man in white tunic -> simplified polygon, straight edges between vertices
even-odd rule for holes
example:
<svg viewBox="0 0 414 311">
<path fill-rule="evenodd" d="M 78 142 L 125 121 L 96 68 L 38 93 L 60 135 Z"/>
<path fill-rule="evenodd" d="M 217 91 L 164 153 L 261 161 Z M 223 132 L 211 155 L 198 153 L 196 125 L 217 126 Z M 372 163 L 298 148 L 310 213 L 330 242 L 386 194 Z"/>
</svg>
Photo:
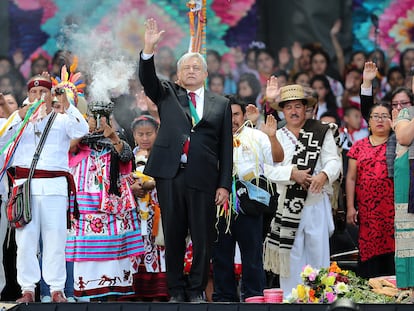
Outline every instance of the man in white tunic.
<svg viewBox="0 0 414 311">
<path fill-rule="evenodd" d="M 265 176 L 277 183 L 279 197 L 277 213 L 271 224 L 271 231 L 265 239 L 264 262 L 265 269 L 280 275 L 280 284 L 286 298 L 292 291 L 301 282 L 300 274 L 304 266 L 308 264 L 315 268 L 328 267 L 330 263 L 329 256 L 329 238 L 334 230 L 330 200 L 328 195 L 332 193 L 332 184 L 339 176 L 342 164 L 337 149 L 332 132 L 328 125 L 323 124 L 316 120 L 307 120 L 305 114 L 306 108 L 315 105 L 316 99 L 305 97 L 303 87 L 299 85 L 289 85 L 279 89 L 276 77 L 271 77 L 268 83 L 266 95 L 268 99 L 274 100 L 280 96 L 277 106 L 285 115 L 286 125 L 277 131 L 277 138 L 283 147 L 284 153 L 284 160 L 275 166 L 265 165 Z"/>
<path fill-rule="evenodd" d="M 262 249 L 263 237 L 263 207 L 254 200 L 248 200 L 248 206 L 244 205 L 244 201 L 234 199 L 237 193 L 243 193 L 243 189 L 237 189 L 232 197 L 233 211 L 224 207 L 218 218 L 216 226 L 218 236 L 214 244 L 212 261 L 214 286 L 213 301 L 218 302 L 235 302 L 240 301 L 237 291 L 237 284 L 234 269 L 235 247 L 237 242 L 240 249 L 242 265 L 242 282 L 241 297 L 242 301 L 250 297 L 262 295 L 265 284 L 265 276 L 263 268 Z M 273 166 L 272 145 L 267 133 L 269 133 L 274 139 L 277 126 L 276 121 L 273 116 L 269 117 L 264 129 L 266 133 L 248 126 L 245 122 L 246 107 L 239 97 L 228 96 L 231 105 L 232 115 L 233 149 L 233 166 L 234 186 L 236 190 L 236 178 L 248 183 L 263 175 L 263 166 L 266 163 Z"/>
<path fill-rule="evenodd" d="M 40 235 L 43 241 L 42 260 L 43 279 L 50 287 L 52 302 L 66 302 L 63 292 L 66 278 L 65 259 L 65 248 L 66 240 L 68 197 L 71 176 L 69 172 L 68 161 L 68 155 L 70 140 L 82 137 L 88 133 L 88 125 L 78 109 L 66 102 L 65 113 L 60 113 L 56 116 L 41 152 L 31 184 L 31 203 L 32 221 L 25 226 L 16 230 L 17 256 L 16 260 L 17 280 L 22 290 L 22 296 L 16 302 L 34 302 L 34 295 L 36 284 L 40 280 L 41 272 L 37 256 Z M 18 185 L 26 180 L 35 151 L 52 111 L 52 84 L 48 76 L 35 76 L 28 81 L 28 99 L 31 104 L 44 97 L 44 108 L 36 120 L 29 122 L 23 133 L 14 155 L 13 164 L 16 170 L 15 180 Z M 2 141 L 18 130 L 26 114 L 29 104 L 19 110 L 12 122 L 7 134 L 2 137 Z"/>
</svg>

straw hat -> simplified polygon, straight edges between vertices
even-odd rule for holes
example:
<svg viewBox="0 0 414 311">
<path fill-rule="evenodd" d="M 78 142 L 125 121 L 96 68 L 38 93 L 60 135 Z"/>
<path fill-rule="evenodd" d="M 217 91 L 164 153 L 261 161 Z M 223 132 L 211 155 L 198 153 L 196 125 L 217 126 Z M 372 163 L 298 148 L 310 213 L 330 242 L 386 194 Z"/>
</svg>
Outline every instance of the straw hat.
<svg viewBox="0 0 414 311">
<path fill-rule="evenodd" d="M 280 88 L 280 99 L 271 105 L 272 108 L 278 110 L 282 110 L 285 103 L 289 101 L 298 100 L 303 100 L 307 106 L 312 107 L 317 103 L 317 96 L 313 89 L 306 87 L 305 89 L 302 85 L 294 84 L 292 85 L 288 85 Z"/>
</svg>

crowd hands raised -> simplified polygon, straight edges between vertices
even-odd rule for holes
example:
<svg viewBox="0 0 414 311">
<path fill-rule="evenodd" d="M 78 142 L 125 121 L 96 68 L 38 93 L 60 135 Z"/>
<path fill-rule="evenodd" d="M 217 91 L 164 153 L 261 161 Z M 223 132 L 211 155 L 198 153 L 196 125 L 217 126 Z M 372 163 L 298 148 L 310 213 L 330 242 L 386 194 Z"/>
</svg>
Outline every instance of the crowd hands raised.
<svg viewBox="0 0 414 311">
<path fill-rule="evenodd" d="M 151 18 L 146 24 L 145 46 L 139 60 L 144 63 L 153 58 L 157 77 L 141 74 L 130 81 L 129 93 L 114 99 L 114 113 L 98 120 L 86 107 L 87 87 L 82 98 L 75 104 L 79 113 L 72 113 L 73 104 L 66 92 L 58 93 L 50 82 L 52 77 L 60 76 L 62 65 L 70 66 L 74 56 L 68 51 L 58 51 L 52 60 L 45 54 L 33 56 L 30 76 L 26 80 L 19 70 L 19 52 L 14 53 L 13 60 L 0 56 L 0 119 L 3 126 L 16 110 L 20 119 L 24 118 L 31 103 L 42 98 L 47 104 L 45 116 L 52 111 L 67 116 L 81 131 L 68 135 L 71 139 L 66 170 L 71 172 L 77 187 L 79 214 L 76 218 L 71 210 L 66 246 L 66 268 L 54 274 L 43 272 L 45 265 L 53 266 L 49 259 L 50 240 L 44 238 L 41 215 L 33 216 L 39 229 L 32 242 L 40 245 L 47 257 L 38 256 L 42 264 L 30 280 L 23 275 L 24 266 L 34 262 L 22 258 L 17 268 L 17 278 L 22 295 L 8 291 L 8 297 L 25 303 L 40 299 L 45 302 L 130 300 L 135 301 L 171 301 L 176 302 L 237 301 L 260 295 L 266 287 L 282 286 L 286 298 L 299 279 L 302 263 L 320 267 L 329 264 L 329 237 L 333 231 L 328 218 L 332 208 L 340 200 L 339 189 L 346 193 L 347 224 L 359 230 L 359 266 L 356 272 L 365 277 L 397 274 L 397 283 L 403 287 L 414 287 L 414 280 L 403 276 L 410 272 L 394 266 L 396 261 L 410 262 L 411 257 L 403 256 L 405 243 L 393 235 L 411 214 L 400 208 L 401 203 L 411 204 L 407 192 L 394 194 L 394 184 L 402 171 L 394 167 L 394 161 L 404 168 L 407 163 L 401 160 L 411 148 L 413 138 L 413 81 L 414 49 L 402 50 L 399 65 L 390 64 L 395 51 L 354 51 L 347 61 L 337 38 L 342 22 L 336 21 L 330 32 L 335 52 L 336 65 L 323 47 L 316 43 L 295 43 L 290 47 L 281 48 L 277 54 L 257 41 L 246 50 L 233 46 L 225 56 L 214 50 L 208 50 L 205 64 L 194 55 L 187 58 L 177 68 L 174 50 L 165 46 L 156 48 L 164 33 Z M 289 268 L 272 262 L 270 249 L 262 259 L 262 247 L 272 239 L 272 227 L 283 214 L 280 205 L 269 215 L 263 214 L 260 219 L 244 214 L 227 225 L 217 218 L 219 239 L 211 247 L 213 274 L 197 283 L 192 278 L 192 257 L 195 250 L 194 260 L 201 261 L 199 253 L 200 238 L 196 237 L 193 245 L 190 228 L 185 251 L 183 276 L 170 275 L 172 243 L 167 234 L 174 232 L 168 219 L 173 215 L 159 203 L 156 184 L 159 177 L 144 170 L 152 152 L 163 119 L 158 112 L 164 98 L 146 85 L 145 79 L 169 81 L 168 87 L 197 91 L 207 85 L 201 95 L 205 102 L 209 94 L 234 95 L 223 102 L 231 111 L 233 127 L 233 175 L 239 178 L 244 168 L 235 154 L 245 157 L 236 146 L 245 144 L 246 137 L 253 138 L 255 159 L 248 159 L 261 167 L 253 176 L 264 175 L 277 184 L 279 195 L 289 193 L 286 184 L 295 183 L 307 194 L 300 222 L 314 220 L 311 209 L 322 208 L 326 222 L 323 232 L 310 228 L 313 236 L 321 241 L 320 253 L 315 258 L 302 235 L 303 225 L 298 226 L 296 236 L 302 238 L 305 262 L 292 261 Z M 304 126 L 308 119 L 334 124 L 321 139 L 321 156 L 312 168 L 296 165 L 294 150 L 286 145 L 292 141 L 295 146 L 301 138 L 301 130 L 314 131 Z M 235 251 L 219 257 L 216 252 L 235 248 L 236 241 L 244 257 L 241 293 L 226 290 L 240 275 L 225 278 L 226 273 L 233 274 Z M 231 187 L 219 183 L 213 195 L 214 205 L 231 202 Z M 191 170 L 191 150 L 186 161 L 179 160 L 178 174 Z M 249 250 L 250 240 L 239 228 L 253 225 L 257 228 L 249 233 L 257 252 Z M 196 145 L 197 124 L 193 123 L 189 141 Z M 265 270 L 281 279 L 272 284 L 266 277 Z M 102 240 L 100 256 L 94 253 L 93 244 Z M 289 97 L 289 86 L 294 86 L 301 96 Z M 229 225 L 235 233 L 230 243 L 226 236 Z M 296 254 L 298 246 L 297 237 L 291 246 L 291 254 Z M 122 241 L 128 249 L 114 246 L 109 241 Z M 381 192 L 365 190 L 364 186 L 387 189 Z M 35 296 L 35 284 L 40 281 L 40 298 Z M 16 237 L 17 246 L 26 245 L 27 241 Z M 6 190 L 2 195 L 2 214 L 7 196 Z M 199 66 L 206 78 L 197 78 Z M 79 125 L 81 113 L 88 123 Z M 46 81 L 51 84 L 34 84 L 30 81 Z M 281 172 L 288 175 L 288 181 L 281 178 Z M 50 201 L 50 193 L 41 193 L 44 197 Z M 265 269 L 252 269 L 258 263 Z M 87 125 L 89 134 L 82 133 Z M 218 277 L 213 268 L 223 274 Z M 236 256 L 236 264 L 240 262 L 240 256 Z M 63 255 L 61 249 L 53 251 Z M 89 206 L 85 201 L 96 202 Z"/>
</svg>

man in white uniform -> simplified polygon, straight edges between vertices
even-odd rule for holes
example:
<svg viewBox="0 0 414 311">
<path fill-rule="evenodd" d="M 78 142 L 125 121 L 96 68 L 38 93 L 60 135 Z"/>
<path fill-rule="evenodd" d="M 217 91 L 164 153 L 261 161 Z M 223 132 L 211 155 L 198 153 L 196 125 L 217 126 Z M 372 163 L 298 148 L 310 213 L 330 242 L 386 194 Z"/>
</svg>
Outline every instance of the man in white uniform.
<svg viewBox="0 0 414 311">
<path fill-rule="evenodd" d="M 272 221 L 271 230 L 265 241 L 264 260 L 265 269 L 280 275 L 280 284 L 286 298 L 290 294 L 292 289 L 301 283 L 300 273 L 304 266 L 308 264 L 315 268 L 328 267 L 330 263 L 329 258 L 329 237 L 334 230 L 330 200 L 328 194 L 332 193 L 332 184 L 339 176 L 342 164 L 337 149 L 332 132 L 328 125 L 323 124 L 316 120 L 307 120 L 305 116 L 306 108 L 315 105 L 315 98 L 306 98 L 301 85 L 289 85 L 279 89 L 276 77 L 271 77 L 268 83 L 266 97 L 274 100 L 280 96 L 278 107 L 283 111 L 286 121 L 286 125 L 277 131 L 277 138 L 283 147 L 284 153 L 284 160 L 275 166 L 265 165 L 265 176 L 277 183 L 279 195 L 278 209 L 275 217 Z"/>
<path fill-rule="evenodd" d="M 56 116 L 41 152 L 31 184 L 31 203 L 32 221 L 24 227 L 16 229 L 17 256 L 16 260 L 17 280 L 22 290 L 22 297 L 16 302 L 34 302 L 34 295 L 36 284 L 40 280 L 41 272 L 37 255 L 40 235 L 43 241 L 42 262 L 43 279 L 50 287 L 52 302 L 65 302 L 66 298 L 63 293 L 66 277 L 65 261 L 68 197 L 71 176 L 69 172 L 68 159 L 70 140 L 82 137 L 88 133 L 88 124 L 78 110 L 67 102 L 64 113 Z M 45 76 L 35 76 L 28 81 L 28 97 L 30 104 L 43 97 L 45 102 L 45 108 L 37 120 L 29 122 L 23 133 L 19 144 L 14 154 L 13 165 L 16 169 L 15 179 L 17 184 L 21 184 L 26 180 L 35 151 L 52 111 L 52 84 L 49 78 Z M 3 142 L 18 129 L 27 112 L 28 106 L 21 108 L 11 124 L 10 129 L 2 139 Z"/>
</svg>

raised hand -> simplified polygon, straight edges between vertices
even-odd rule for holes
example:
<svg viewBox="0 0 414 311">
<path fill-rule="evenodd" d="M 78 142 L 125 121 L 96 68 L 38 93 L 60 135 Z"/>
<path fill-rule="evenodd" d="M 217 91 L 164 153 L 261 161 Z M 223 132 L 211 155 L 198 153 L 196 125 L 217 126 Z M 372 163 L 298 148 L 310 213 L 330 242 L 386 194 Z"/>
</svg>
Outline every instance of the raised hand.
<svg viewBox="0 0 414 311">
<path fill-rule="evenodd" d="M 165 31 L 163 30 L 159 31 L 157 23 L 154 18 L 150 18 L 146 20 L 145 26 L 144 47 L 143 52 L 147 54 L 151 54 L 154 52 L 156 45 L 160 42 L 161 38 Z"/>
<path fill-rule="evenodd" d="M 287 47 L 282 47 L 279 51 L 278 55 L 279 63 L 279 67 L 284 68 L 287 66 L 290 60 L 290 56 L 289 51 Z"/>
<path fill-rule="evenodd" d="M 253 124 L 257 124 L 258 118 L 259 120 L 260 114 L 259 110 L 255 105 L 251 104 L 248 104 L 246 108 L 246 119 L 251 121 Z"/>
<path fill-rule="evenodd" d="M 366 62 L 364 66 L 363 73 L 363 80 L 366 80 L 373 81 L 377 75 L 378 69 L 375 63 L 373 62 Z"/>
<path fill-rule="evenodd" d="M 331 35 L 336 36 L 339 32 L 341 28 L 342 23 L 341 20 L 342 19 L 337 19 L 331 29 L 330 32 Z"/>
<path fill-rule="evenodd" d="M 397 108 L 393 108 L 391 114 L 391 119 L 388 119 L 390 123 L 392 129 L 394 129 L 395 125 L 396 122 L 399 114 L 399 110 Z"/>
<path fill-rule="evenodd" d="M 266 94 L 266 98 L 271 101 L 275 101 L 279 96 L 280 94 L 280 90 L 279 85 L 277 79 L 277 77 L 273 76 L 271 76 L 267 81 Z"/>
<path fill-rule="evenodd" d="M 261 129 L 260 127 L 261 131 L 262 131 L 270 137 L 272 137 L 276 135 L 277 127 L 277 121 L 275 117 L 273 115 L 269 114 L 266 118 L 266 123 L 262 124 Z"/>
<path fill-rule="evenodd" d="M 41 76 L 49 80 L 50 80 L 51 76 L 49 72 L 45 71 L 44 70 L 41 74 Z"/>
<path fill-rule="evenodd" d="M 302 47 L 300 43 L 296 41 L 295 41 L 292 46 L 291 48 L 291 52 L 294 59 L 299 59 L 302 55 Z"/>
</svg>

